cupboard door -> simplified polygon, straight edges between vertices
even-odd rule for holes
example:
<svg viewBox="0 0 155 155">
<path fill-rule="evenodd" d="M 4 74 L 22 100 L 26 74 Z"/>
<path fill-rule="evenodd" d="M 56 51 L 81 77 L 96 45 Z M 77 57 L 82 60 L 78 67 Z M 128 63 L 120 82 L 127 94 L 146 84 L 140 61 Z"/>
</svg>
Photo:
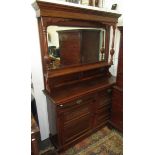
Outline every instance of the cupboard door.
<svg viewBox="0 0 155 155">
<path fill-rule="evenodd" d="M 83 134 L 87 132 L 91 129 L 91 115 L 89 114 L 90 115 L 86 115 L 82 117 L 80 117 L 70 122 L 65 124 L 64 129 L 64 141 L 65 143 L 77 138 Z"/>
<path fill-rule="evenodd" d="M 80 98 L 69 103 L 66 103 L 66 105 L 62 106 L 63 107 L 59 109 L 59 113 L 61 118 L 59 124 L 61 124 L 62 127 L 61 132 L 61 136 L 63 144 L 67 143 L 79 138 L 81 136 L 92 129 L 93 123 L 93 104 L 95 101 L 95 99 L 91 96 L 85 96 L 87 97 Z"/>
</svg>

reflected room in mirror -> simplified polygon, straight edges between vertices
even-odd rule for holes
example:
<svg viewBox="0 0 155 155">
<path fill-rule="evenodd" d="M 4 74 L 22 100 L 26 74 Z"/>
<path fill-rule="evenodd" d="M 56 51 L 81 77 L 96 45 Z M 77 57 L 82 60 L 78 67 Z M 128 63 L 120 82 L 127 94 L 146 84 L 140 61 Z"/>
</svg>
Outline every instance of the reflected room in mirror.
<svg viewBox="0 0 155 155">
<path fill-rule="evenodd" d="M 48 26 L 47 28 L 48 52 L 51 59 L 51 63 L 52 69 L 57 69 L 65 67 L 74 66 L 85 64 L 95 63 L 100 61 L 104 61 L 105 53 L 105 30 L 100 28 L 92 28 L 76 27 L 72 27 L 52 26 Z"/>
</svg>

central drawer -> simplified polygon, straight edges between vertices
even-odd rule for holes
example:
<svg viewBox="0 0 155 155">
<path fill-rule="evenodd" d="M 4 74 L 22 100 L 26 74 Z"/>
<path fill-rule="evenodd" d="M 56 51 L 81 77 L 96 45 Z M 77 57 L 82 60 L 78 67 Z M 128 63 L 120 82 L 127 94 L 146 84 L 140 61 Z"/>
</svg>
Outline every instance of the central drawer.
<svg viewBox="0 0 155 155">
<path fill-rule="evenodd" d="M 75 120 L 75 119 L 80 117 L 83 116 L 90 114 L 92 111 L 92 105 L 94 101 L 95 103 L 95 96 L 91 95 L 89 95 L 87 96 L 78 98 L 78 99 L 71 101 L 59 106 L 59 113 L 63 115 L 63 118 L 64 124 L 69 123 L 71 121 Z"/>
</svg>

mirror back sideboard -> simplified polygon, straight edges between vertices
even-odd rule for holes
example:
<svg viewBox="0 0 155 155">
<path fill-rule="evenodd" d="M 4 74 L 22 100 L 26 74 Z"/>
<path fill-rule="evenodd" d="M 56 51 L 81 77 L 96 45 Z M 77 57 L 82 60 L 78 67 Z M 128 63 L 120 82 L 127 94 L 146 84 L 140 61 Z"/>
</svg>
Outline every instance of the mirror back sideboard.
<svg viewBox="0 0 155 155">
<path fill-rule="evenodd" d="M 117 22 L 120 14 L 102 11 L 70 6 L 59 4 L 40 1 L 33 2 L 33 4 L 38 22 L 42 63 L 43 68 L 44 84 L 45 89 L 43 91 L 47 97 L 48 105 L 48 112 L 50 131 L 50 136 L 53 143 L 58 150 L 59 151 L 63 151 L 72 146 L 99 129 L 105 126 L 110 119 L 112 87 L 117 80 L 110 74 L 109 69 L 113 63 L 114 47 L 115 31 Z M 105 39 L 99 51 L 104 55 L 104 61 L 98 61 L 94 60 L 98 57 L 98 53 L 95 54 L 95 49 L 92 45 L 89 34 L 85 35 L 88 37 L 87 45 L 84 48 L 83 52 L 87 52 L 79 55 L 79 61 L 87 61 L 87 63 L 76 63 L 72 56 L 78 56 L 78 52 L 82 52 L 77 50 L 77 44 L 74 45 L 72 51 L 70 49 L 68 54 L 70 59 L 69 61 L 73 63 L 73 65 L 69 65 L 62 67 L 56 69 L 52 68 L 52 58 L 50 57 L 48 52 L 47 27 L 52 25 L 53 26 L 65 26 L 87 28 L 99 28 L 104 29 Z M 66 42 L 65 49 L 69 48 Z M 92 39 L 97 42 L 98 42 L 98 39 Z M 67 58 L 64 63 L 68 63 Z M 62 32 L 59 32 L 61 38 Z M 69 52 L 74 52 L 74 55 L 73 55 Z M 61 49 L 60 56 L 61 58 L 61 51 L 65 52 Z M 112 39 L 110 33 L 110 32 L 112 32 Z M 85 49 L 89 46 L 89 50 Z M 112 41 L 110 45 L 110 40 Z"/>
</svg>

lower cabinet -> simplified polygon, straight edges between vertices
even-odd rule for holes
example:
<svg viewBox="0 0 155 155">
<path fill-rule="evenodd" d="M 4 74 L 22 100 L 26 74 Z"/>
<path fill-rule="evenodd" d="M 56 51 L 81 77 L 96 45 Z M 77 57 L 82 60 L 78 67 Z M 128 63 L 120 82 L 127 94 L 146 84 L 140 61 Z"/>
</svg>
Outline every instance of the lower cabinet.
<svg viewBox="0 0 155 155">
<path fill-rule="evenodd" d="M 109 89 L 102 90 L 98 92 L 83 96 L 68 102 L 61 104 L 57 105 L 56 114 L 57 134 L 59 146 L 58 144 L 58 150 L 64 150 L 68 148 L 68 147 L 77 143 L 78 141 L 83 139 L 89 135 L 105 125 L 109 121 L 110 117 L 111 101 L 111 88 L 107 88 Z"/>
</svg>

